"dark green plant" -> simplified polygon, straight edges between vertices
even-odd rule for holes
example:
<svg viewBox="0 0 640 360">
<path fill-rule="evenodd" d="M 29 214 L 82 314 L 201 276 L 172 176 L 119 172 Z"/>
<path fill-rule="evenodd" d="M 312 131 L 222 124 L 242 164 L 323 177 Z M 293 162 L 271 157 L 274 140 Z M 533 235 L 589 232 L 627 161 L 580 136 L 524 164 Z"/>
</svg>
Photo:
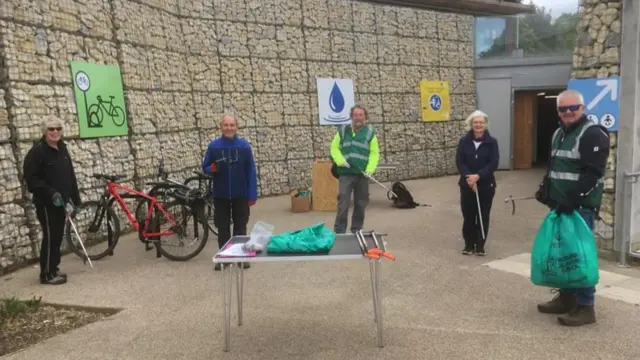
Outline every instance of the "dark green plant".
<svg viewBox="0 0 640 360">
<path fill-rule="evenodd" d="M 2 324 L 7 320 L 15 317 L 25 313 L 34 312 L 38 310 L 41 304 L 41 297 L 36 298 L 35 295 L 32 299 L 26 300 L 21 300 L 16 297 L 11 298 L 7 299 L 2 299 L 0 302 L 0 324 Z"/>
</svg>

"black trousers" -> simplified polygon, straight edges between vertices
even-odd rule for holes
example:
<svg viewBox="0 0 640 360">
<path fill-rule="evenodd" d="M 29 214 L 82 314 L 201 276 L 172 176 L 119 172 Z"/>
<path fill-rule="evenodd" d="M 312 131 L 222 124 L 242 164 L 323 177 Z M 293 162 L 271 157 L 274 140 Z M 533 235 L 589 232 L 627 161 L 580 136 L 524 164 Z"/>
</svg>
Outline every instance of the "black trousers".
<svg viewBox="0 0 640 360">
<path fill-rule="evenodd" d="M 489 229 L 490 219 L 490 215 L 493 199 L 495 195 L 495 186 L 492 184 L 480 187 L 478 187 L 478 197 L 480 201 L 482 223 L 485 235 L 483 241 L 481 226 L 478 215 L 478 206 L 475 192 L 465 184 L 460 186 L 461 198 L 461 207 L 463 218 L 463 223 L 462 232 L 466 247 L 484 248 Z"/>
<path fill-rule="evenodd" d="M 39 261 L 40 263 L 40 278 L 47 279 L 54 277 L 59 271 L 59 266 L 61 259 L 61 252 L 60 250 L 63 238 L 66 219 L 63 207 L 57 208 L 52 206 L 36 205 L 36 214 L 42 230 L 42 238 Z"/>
<path fill-rule="evenodd" d="M 247 199 L 230 199 L 214 198 L 214 222 L 218 230 L 218 243 L 220 249 L 231 237 L 231 231 L 230 227 L 231 219 L 233 219 L 233 235 L 247 235 L 247 226 L 250 215 L 250 209 Z"/>
</svg>

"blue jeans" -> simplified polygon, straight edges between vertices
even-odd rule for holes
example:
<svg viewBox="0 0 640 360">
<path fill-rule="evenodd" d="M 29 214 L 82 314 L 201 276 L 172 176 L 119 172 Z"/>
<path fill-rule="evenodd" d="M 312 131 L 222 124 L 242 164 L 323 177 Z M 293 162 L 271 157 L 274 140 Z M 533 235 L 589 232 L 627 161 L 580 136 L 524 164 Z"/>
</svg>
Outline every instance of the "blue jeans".
<svg viewBox="0 0 640 360">
<path fill-rule="evenodd" d="M 592 306 L 594 305 L 596 288 L 594 287 L 585 287 L 587 288 L 565 289 L 561 289 L 561 292 L 570 293 L 575 295 L 577 299 L 577 302 L 579 305 Z M 588 209 L 577 209 L 578 212 L 582 217 L 591 230 L 594 231 L 596 214 L 595 211 Z"/>
</svg>

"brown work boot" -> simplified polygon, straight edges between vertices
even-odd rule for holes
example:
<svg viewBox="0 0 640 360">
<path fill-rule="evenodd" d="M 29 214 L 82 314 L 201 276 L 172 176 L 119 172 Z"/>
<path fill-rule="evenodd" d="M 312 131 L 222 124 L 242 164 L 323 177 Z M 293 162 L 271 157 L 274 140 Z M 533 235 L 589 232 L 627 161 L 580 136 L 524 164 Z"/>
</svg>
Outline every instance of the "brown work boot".
<svg viewBox="0 0 640 360">
<path fill-rule="evenodd" d="M 543 303 L 537 305 L 538 310 L 542 313 L 551 314 L 564 314 L 570 312 L 577 305 L 576 300 L 576 296 L 573 294 L 562 292 L 556 289 L 552 289 L 551 293 L 558 292 L 558 294 L 550 301 Z"/>
<path fill-rule="evenodd" d="M 562 315 L 558 317 L 558 322 L 563 325 L 568 326 L 580 326 L 589 324 L 593 324 L 596 322 L 594 306 L 582 305 L 578 305 L 567 314 Z"/>
</svg>

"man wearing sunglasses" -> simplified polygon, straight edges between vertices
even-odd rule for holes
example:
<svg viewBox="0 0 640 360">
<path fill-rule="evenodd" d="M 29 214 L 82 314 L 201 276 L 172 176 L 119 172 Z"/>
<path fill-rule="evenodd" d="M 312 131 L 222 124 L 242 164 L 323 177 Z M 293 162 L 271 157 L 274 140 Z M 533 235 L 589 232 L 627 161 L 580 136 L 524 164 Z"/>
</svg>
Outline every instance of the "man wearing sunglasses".
<svg viewBox="0 0 640 360">
<path fill-rule="evenodd" d="M 584 113 L 584 99 L 582 94 L 574 90 L 566 90 L 557 97 L 557 109 L 561 122 L 552 139 L 551 156 L 548 171 L 535 195 L 537 200 L 560 213 L 570 213 L 577 211 L 593 231 L 595 222 L 601 203 L 604 186 L 604 178 L 609 152 L 610 142 L 608 132 L 606 128 L 589 120 Z M 559 293 L 553 300 L 538 305 L 538 310 L 543 313 L 559 314 L 558 322 L 568 326 L 578 326 L 596 323 L 594 305 L 595 287 L 575 289 L 559 289 Z"/>
<path fill-rule="evenodd" d="M 65 143 L 62 139 L 62 121 L 54 116 L 46 116 L 42 124 L 42 138 L 34 144 L 25 157 L 23 167 L 23 174 L 28 190 L 32 193 L 37 217 L 41 226 L 43 237 L 40 252 L 40 280 L 41 284 L 58 285 L 66 283 L 67 275 L 60 272 L 58 266 L 61 260 L 61 247 L 66 221 L 66 212 L 75 212 L 75 207 L 81 204 L 77 180 L 70 154 Z"/>
</svg>

